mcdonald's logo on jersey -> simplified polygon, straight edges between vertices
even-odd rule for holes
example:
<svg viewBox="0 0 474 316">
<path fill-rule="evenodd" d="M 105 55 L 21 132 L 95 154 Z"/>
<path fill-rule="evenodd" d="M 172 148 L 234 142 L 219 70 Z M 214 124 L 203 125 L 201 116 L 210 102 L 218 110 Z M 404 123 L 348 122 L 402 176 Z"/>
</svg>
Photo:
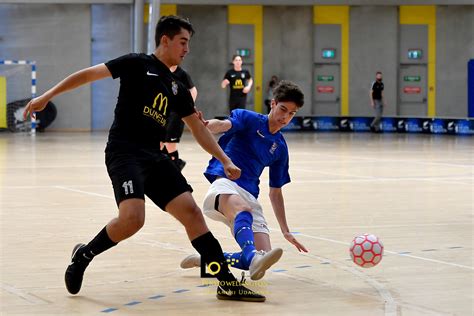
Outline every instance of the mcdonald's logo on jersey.
<svg viewBox="0 0 474 316">
<path fill-rule="evenodd" d="M 152 106 L 154 110 L 158 102 L 159 102 L 158 112 L 159 111 L 161 112 L 164 106 L 163 115 L 167 115 L 166 114 L 168 103 L 168 98 L 165 96 L 160 92 L 155 98 Z"/>
<path fill-rule="evenodd" d="M 242 89 L 244 88 L 243 81 L 240 79 L 236 79 L 234 84 L 233 87 L 235 89 Z"/>
<path fill-rule="evenodd" d="M 167 121 L 166 119 L 166 115 L 168 103 L 168 99 L 162 92 L 158 93 L 154 100 L 153 104 L 151 107 L 147 106 L 144 107 L 143 113 L 144 115 L 152 118 L 162 126 L 165 126 Z M 156 108 L 158 104 L 158 108 L 156 110 Z"/>
</svg>

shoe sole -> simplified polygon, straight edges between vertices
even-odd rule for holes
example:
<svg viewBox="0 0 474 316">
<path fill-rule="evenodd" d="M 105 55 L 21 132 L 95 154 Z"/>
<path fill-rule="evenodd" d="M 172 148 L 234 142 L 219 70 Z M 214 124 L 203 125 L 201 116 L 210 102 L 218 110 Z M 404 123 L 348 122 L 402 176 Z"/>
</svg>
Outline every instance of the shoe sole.
<svg viewBox="0 0 474 316">
<path fill-rule="evenodd" d="M 220 300 L 230 300 L 237 301 L 256 302 L 263 302 L 267 299 L 265 297 L 259 298 L 241 297 L 236 297 L 224 295 L 217 294 L 216 297 Z"/>
<path fill-rule="evenodd" d="M 194 255 L 189 255 L 181 261 L 180 266 L 183 269 L 188 269 L 200 267 L 200 263 L 199 265 L 197 265 L 191 260 L 188 259 L 196 256 Z M 190 262 L 187 262 L 188 261 Z"/>
<path fill-rule="evenodd" d="M 266 260 L 261 260 L 260 264 L 250 276 L 251 280 L 260 280 L 265 274 L 266 270 L 267 270 L 281 258 L 283 251 L 281 248 L 275 248 L 268 252 L 267 252 L 265 256 Z"/>
</svg>

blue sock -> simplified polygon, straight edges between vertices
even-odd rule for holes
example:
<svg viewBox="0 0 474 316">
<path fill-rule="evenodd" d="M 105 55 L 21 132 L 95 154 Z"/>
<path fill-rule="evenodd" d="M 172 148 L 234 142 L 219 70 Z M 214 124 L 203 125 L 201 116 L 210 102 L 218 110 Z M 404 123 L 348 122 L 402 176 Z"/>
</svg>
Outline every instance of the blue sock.
<svg viewBox="0 0 474 316">
<path fill-rule="evenodd" d="M 237 242 L 242 250 L 241 258 L 240 260 L 244 266 L 249 266 L 251 261 L 255 255 L 256 249 L 254 243 L 254 235 L 252 229 L 253 216 L 250 212 L 246 211 L 241 211 L 236 217 L 234 223 L 234 236 Z"/>
<path fill-rule="evenodd" d="M 224 256 L 226 259 L 227 264 L 228 264 L 232 267 L 243 270 L 247 270 L 249 269 L 249 265 L 244 263 L 241 257 L 242 257 L 242 252 L 230 253 L 228 253 L 224 252 Z"/>
</svg>

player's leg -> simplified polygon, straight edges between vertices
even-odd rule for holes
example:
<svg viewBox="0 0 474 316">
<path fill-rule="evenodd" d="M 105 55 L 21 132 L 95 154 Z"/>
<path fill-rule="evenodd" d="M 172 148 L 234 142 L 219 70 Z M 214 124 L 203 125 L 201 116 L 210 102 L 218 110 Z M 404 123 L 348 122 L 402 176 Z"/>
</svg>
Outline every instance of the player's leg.
<svg viewBox="0 0 474 316">
<path fill-rule="evenodd" d="M 203 208 L 204 214 L 211 219 L 222 222 L 230 228 L 232 233 L 242 250 L 241 252 L 231 253 L 224 253 L 227 263 L 236 268 L 250 271 L 251 278 L 255 280 L 263 277 L 265 270 L 278 261 L 282 253 L 281 249 L 271 250 L 268 236 L 269 232 L 261 207 L 257 200 L 249 193 L 242 189 L 234 182 L 227 179 L 221 178 L 212 183 L 204 199 Z M 183 259 L 181 263 L 181 267 L 186 269 L 200 266 L 200 257 L 196 255 L 190 255 Z M 262 244 L 260 249 L 265 249 L 270 252 L 264 252 L 256 251 L 253 236 L 257 233 L 257 237 L 261 233 L 266 235 L 266 237 L 260 237 Z"/>
<path fill-rule="evenodd" d="M 217 289 L 217 298 L 225 300 L 235 300 L 263 302 L 266 298 L 240 285 L 230 271 L 223 255 L 222 249 L 219 243 L 208 229 L 201 211 L 192 197 L 189 191 L 178 196 L 166 205 L 166 211 L 172 215 L 183 224 L 185 228 L 192 245 L 198 252 L 205 263 L 217 262 L 220 268 L 216 275 L 219 281 L 219 285 Z"/>
<path fill-rule="evenodd" d="M 113 219 L 87 244 L 79 244 L 75 246 L 73 250 L 71 263 L 66 270 L 65 277 L 66 287 L 71 294 L 77 294 L 80 290 L 85 270 L 94 257 L 114 246 L 119 242 L 133 235 L 143 226 L 145 217 L 145 211 L 143 181 L 140 176 L 140 168 L 131 157 L 122 157 L 119 159 L 107 157 L 107 165 L 114 189 L 116 200 L 119 207 L 119 216 Z"/>
<path fill-rule="evenodd" d="M 245 270 L 249 270 L 251 279 L 256 280 L 261 279 L 264 275 L 266 270 L 278 261 L 282 255 L 282 249 L 278 248 L 272 250 L 268 248 L 269 240 L 263 238 L 259 235 L 260 240 L 265 242 L 263 246 L 267 248 L 269 252 L 261 251 L 257 251 L 255 244 L 254 229 L 259 233 L 264 233 L 268 236 L 269 231 L 260 206 L 254 199 L 249 196 L 250 194 L 241 189 L 237 188 L 238 194 L 222 194 L 218 196 L 219 202 L 216 208 L 231 222 L 233 222 L 233 231 L 234 237 L 242 250 L 240 253 L 225 253 L 226 260 L 234 267 Z"/>
<path fill-rule="evenodd" d="M 255 244 L 257 251 L 263 251 L 268 252 L 272 249 L 269 235 L 267 233 L 255 232 L 254 231 L 254 236 Z"/>
<path fill-rule="evenodd" d="M 219 243 L 209 230 L 205 222 L 202 212 L 195 202 L 191 194 L 192 189 L 180 172 L 175 168 L 171 167 L 172 162 L 168 160 L 163 160 L 154 167 L 147 170 L 147 178 L 145 181 L 145 191 L 147 196 L 162 209 L 165 210 L 173 216 L 184 226 L 191 243 L 201 256 L 205 262 L 217 262 L 220 267 L 219 271 L 215 275 L 219 281 L 218 291 L 217 295 L 219 299 L 228 299 L 250 301 L 264 301 L 265 297 L 257 294 L 241 286 L 237 281 L 230 271 L 223 255 L 222 249 Z"/>
</svg>

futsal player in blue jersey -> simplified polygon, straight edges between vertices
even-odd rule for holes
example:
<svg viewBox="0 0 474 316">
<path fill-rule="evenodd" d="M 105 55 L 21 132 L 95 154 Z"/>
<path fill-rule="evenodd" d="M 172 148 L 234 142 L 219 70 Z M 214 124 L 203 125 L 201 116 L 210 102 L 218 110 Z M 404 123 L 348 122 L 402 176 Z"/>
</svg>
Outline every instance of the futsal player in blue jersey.
<svg viewBox="0 0 474 316">
<path fill-rule="evenodd" d="M 267 116 L 247 110 L 239 109 L 232 111 L 230 116 L 224 120 L 218 120 L 214 119 L 206 121 L 208 129 L 214 134 L 223 133 L 218 142 L 224 151 L 242 171 L 240 179 L 234 180 L 228 179 L 224 171 L 223 165 L 216 159 L 212 157 L 204 174 L 211 184 L 204 200 L 203 211 L 205 215 L 214 220 L 220 221 L 229 226 L 234 237 L 242 251 L 237 253 L 223 253 L 230 265 L 243 270 L 249 270 L 251 279 L 256 280 L 261 279 L 268 268 L 279 260 L 282 254 L 282 248 L 272 249 L 269 236 L 269 231 L 261 206 L 258 201 L 260 177 L 265 167 L 269 167 L 269 174 L 270 198 L 272 207 L 284 237 L 300 251 L 307 252 L 306 248 L 292 235 L 287 224 L 282 187 L 290 181 L 288 147 L 280 130 L 288 124 L 304 103 L 304 95 L 298 86 L 288 81 L 281 81 L 274 89 L 274 98 L 271 102 L 271 111 Z M 196 254 L 186 257 L 181 263 L 182 268 L 200 267 L 200 256 Z"/>
</svg>

